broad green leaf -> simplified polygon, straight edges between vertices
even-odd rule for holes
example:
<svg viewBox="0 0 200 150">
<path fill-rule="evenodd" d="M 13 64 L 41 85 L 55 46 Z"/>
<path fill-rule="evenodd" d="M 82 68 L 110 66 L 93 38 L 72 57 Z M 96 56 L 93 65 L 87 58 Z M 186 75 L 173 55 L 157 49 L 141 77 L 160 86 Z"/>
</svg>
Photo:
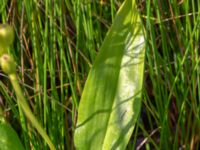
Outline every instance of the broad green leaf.
<svg viewBox="0 0 200 150">
<path fill-rule="evenodd" d="M 24 149 L 20 141 L 18 136 L 15 131 L 14 131 L 10 125 L 3 123 L 1 124 L 0 125 L 0 150 L 24 150 Z"/>
<path fill-rule="evenodd" d="M 103 43 L 99 53 L 89 74 L 84 89 L 79 106 L 78 115 L 78 120 L 75 132 L 75 145 L 78 150 L 108 150 L 125 149 L 132 133 L 141 107 L 141 94 L 143 78 L 145 45 L 142 29 L 142 25 L 136 7 L 135 0 L 126 0 L 119 10 L 113 24 L 110 29 Z"/>
</svg>

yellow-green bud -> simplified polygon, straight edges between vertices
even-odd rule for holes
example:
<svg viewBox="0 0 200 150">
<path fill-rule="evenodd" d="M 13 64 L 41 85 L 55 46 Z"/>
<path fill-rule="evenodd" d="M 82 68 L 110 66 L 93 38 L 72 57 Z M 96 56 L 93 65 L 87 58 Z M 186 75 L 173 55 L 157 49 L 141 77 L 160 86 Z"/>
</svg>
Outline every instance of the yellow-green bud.
<svg viewBox="0 0 200 150">
<path fill-rule="evenodd" d="M 9 75 L 12 74 L 16 73 L 16 67 L 14 59 L 9 55 L 8 54 L 4 54 L 0 59 L 0 61 L 1 67 L 4 72 Z"/>
<path fill-rule="evenodd" d="M 6 48 L 10 46 L 12 44 L 14 40 L 14 32 L 13 28 L 9 25 L 5 24 L 0 24 L 0 47 L 2 48 Z"/>
</svg>

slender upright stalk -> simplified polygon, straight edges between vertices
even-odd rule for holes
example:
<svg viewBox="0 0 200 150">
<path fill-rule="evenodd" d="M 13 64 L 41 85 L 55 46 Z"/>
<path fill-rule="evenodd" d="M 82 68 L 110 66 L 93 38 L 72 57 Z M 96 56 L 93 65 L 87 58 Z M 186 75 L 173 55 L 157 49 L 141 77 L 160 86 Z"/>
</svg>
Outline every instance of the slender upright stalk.
<svg viewBox="0 0 200 150">
<path fill-rule="evenodd" d="M 0 25 L 0 46 L 2 51 L 0 51 L 1 52 L 0 63 L 2 70 L 7 74 L 8 74 L 10 80 L 16 93 L 18 101 L 22 109 L 26 116 L 39 133 L 42 136 L 49 146 L 51 150 L 55 150 L 55 146 L 52 143 L 50 139 L 36 118 L 31 111 L 31 110 L 25 98 L 17 80 L 16 72 L 16 68 L 14 60 L 10 55 L 6 54 L 7 52 L 7 48 L 12 44 L 14 37 L 14 35 L 13 30 L 11 26 L 4 24 L 6 25 Z"/>
<path fill-rule="evenodd" d="M 35 117 L 31 111 L 31 110 L 25 99 L 25 98 L 17 80 L 15 65 L 13 59 L 8 55 L 4 54 L 1 58 L 1 66 L 3 71 L 8 74 L 10 80 L 13 87 L 15 91 L 17 96 L 18 102 L 20 105 L 25 114 L 32 124 L 34 126 L 41 136 L 42 136 L 49 146 L 51 150 L 55 150 L 55 148 L 50 139 Z"/>
<path fill-rule="evenodd" d="M 56 149 L 55 148 L 48 136 L 41 126 L 38 121 L 35 117 L 31 111 L 29 106 L 26 101 L 22 93 L 22 91 L 17 80 L 17 78 L 16 74 L 10 74 L 9 77 L 13 87 L 16 93 L 18 101 L 25 114 L 32 124 L 34 126 L 44 139 L 52 150 Z"/>
</svg>

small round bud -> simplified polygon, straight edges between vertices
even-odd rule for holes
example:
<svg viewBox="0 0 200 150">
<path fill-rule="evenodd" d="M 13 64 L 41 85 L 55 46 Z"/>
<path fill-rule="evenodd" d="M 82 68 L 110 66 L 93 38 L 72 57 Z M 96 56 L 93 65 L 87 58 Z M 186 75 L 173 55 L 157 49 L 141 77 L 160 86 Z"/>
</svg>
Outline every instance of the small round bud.
<svg viewBox="0 0 200 150">
<path fill-rule="evenodd" d="M 16 73 L 16 67 L 15 63 L 13 59 L 10 55 L 6 54 L 4 54 L 0 59 L 0 61 L 1 67 L 4 72 L 9 75 L 9 74 L 13 74 Z"/>
<path fill-rule="evenodd" d="M 0 24 L 0 47 L 4 48 L 8 47 L 13 43 L 14 39 L 14 32 L 13 28 L 9 25 L 5 24 Z"/>
</svg>

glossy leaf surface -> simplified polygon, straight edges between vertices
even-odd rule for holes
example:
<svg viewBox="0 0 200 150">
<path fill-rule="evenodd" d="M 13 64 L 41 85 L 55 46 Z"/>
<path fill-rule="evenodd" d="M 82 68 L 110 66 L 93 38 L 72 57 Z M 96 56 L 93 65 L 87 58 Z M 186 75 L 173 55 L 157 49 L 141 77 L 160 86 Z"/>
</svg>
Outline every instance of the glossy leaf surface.
<svg viewBox="0 0 200 150">
<path fill-rule="evenodd" d="M 125 149 L 132 133 L 141 107 L 141 92 L 143 79 L 144 61 L 145 46 L 144 37 L 142 30 L 142 25 L 136 7 L 135 0 L 126 0 L 119 10 L 113 23 L 103 43 L 99 53 L 89 74 L 84 89 L 79 106 L 78 115 L 78 120 L 75 132 L 75 145 L 78 150 L 108 150 Z"/>
</svg>

